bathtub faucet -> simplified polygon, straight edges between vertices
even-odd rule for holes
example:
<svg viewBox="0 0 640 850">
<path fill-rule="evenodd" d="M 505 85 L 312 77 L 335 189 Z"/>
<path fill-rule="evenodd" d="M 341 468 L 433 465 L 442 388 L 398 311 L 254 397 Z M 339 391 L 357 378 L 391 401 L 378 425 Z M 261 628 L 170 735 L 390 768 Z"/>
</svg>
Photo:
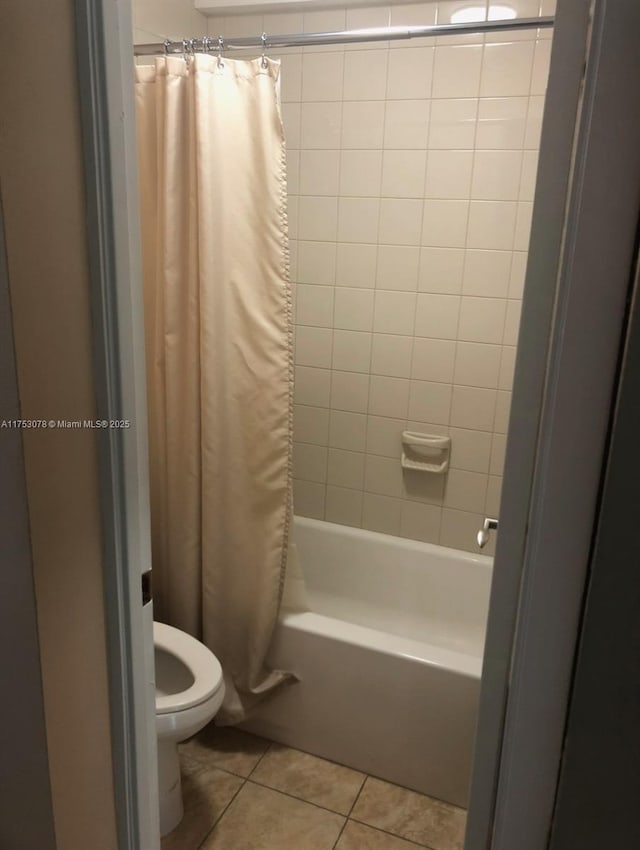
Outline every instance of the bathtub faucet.
<svg viewBox="0 0 640 850">
<path fill-rule="evenodd" d="M 490 538 L 489 531 L 498 529 L 498 520 L 493 518 L 485 518 L 483 528 L 477 532 L 477 542 L 479 547 L 482 548 L 486 545 Z"/>
</svg>

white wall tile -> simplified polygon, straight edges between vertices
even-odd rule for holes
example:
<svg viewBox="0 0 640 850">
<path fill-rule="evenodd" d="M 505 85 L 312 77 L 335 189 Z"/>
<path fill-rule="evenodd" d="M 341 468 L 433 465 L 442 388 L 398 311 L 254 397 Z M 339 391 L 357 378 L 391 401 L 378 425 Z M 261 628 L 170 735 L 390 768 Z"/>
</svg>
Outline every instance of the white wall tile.
<svg viewBox="0 0 640 850">
<path fill-rule="evenodd" d="M 299 189 L 301 194 L 306 195 L 320 196 L 324 195 L 337 196 L 339 191 L 340 153 L 336 150 L 302 150 L 300 156 L 300 176 Z"/>
<path fill-rule="evenodd" d="M 512 256 L 512 261 L 508 294 L 510 299 L 523 299 L 527 262 L 527 252 L 514 252 Z"/>
<path fill-rule="evenodd" d="M 369 376 L 365 374 L 337 371 L 333 370 L 331 377 L 331 408 L 351 412 L 366 413 L 369 394 Z"/>
<path fill-rule="evenodd" d="M 511 150 L 523 149 L 529 101 L 527 97 L 505 97 L 503 98 L 483 98 L 479 101 L 476 143 L 478 149 Z"/>
<path fill-rule="evenodd" d="M 460 249 L 426 247 L 420 249 L 420 258 L 418 284 L 419 291 L 446 294 L 456 294 L 461 292 L 462 287 L 465 252 Z"/>
<path fill-rule="evenodd" d="M 330 368 L 333 337 L 333 330 L 329 328 L 298 326 L 296 333 L 295 362 L 300 365 L 313 366 L 321 368 Z"/>
<path fill-rule="evenodd" d="M 453 384 L 496 389 L 499 381 L 501 354 L 501 346 L 466 342 L 458 342 L 457 346 Z"/>
<path fill-rule="evenodd" d="M 483 150 L 475 152 L 471 193 L 472 199 L 495 200 L 517 200 L 519 195 L 520 181 L 522 166 L 522 151 L 487 151 Z"/>
<path fill-rule="evenodd" d="M 423 201 L 415 199 L 398 199 L 382 198 L 380 208 L 380 219 L 378 236 L 379 242 L 386 244 L 411 245 L 417 246 L 420 242 L 423 207 Z"/>
<path fill-rule="evenodd" d="M 288 192 L 293 195 L 299 194 L 300 190 L 300 150 L 289 150 L 286 155 L 287 183 Z"/>
<path fill-rule="evenodd" d="M 429 339 L 416 337 L 414 341 L 411 377 L 417 380 L 435 382 L 452 383 L 453 379 L 456 350 L 456 343 L 452 340 Z"/>
<path fill-rule="evenodd" d="M 521 201 L 518 204 L 513 246 L 516 251 L 527 251 L 529 247 L 533 208 L 533 202 Z"/>
<path fill-rule="evenodd" d="M 402 446 L 401 439 L 402 433 L 406 428 L 406 421 L 398 419 L 374 416 L 369 416 L 367 420 L 367 428 L 366 449 L 367 453 L 397 458 L 401 457 Z"/>
<path fill-rule="evenodd" d="M 303 196 L 299 198 L 298 223 L 298 237 L 302 240 L 335 241 L 337 234 L 338 206 L 338 199 L 333 197 Z"/>
<path fill-rule="evenodd" d="M 334 292 L 332 287 L 298 284 L 296 288 L 296 321 L 298 325 L 307 325 L 319 327 L 333 327 Z"/>
<path fill-rule="evenodd" d="M 337 247 L 337 260 L 336 283 L 339 286 L 362 288 L 373 288 L 375 285 L 377 249 L 377 245 L 339 243 Z"/>
<path fill-rule="evenodd" d="M 528 103 L 528 107 L 525 134 L 524 147 L 527 149 L 538 149 L 540 143 L 540 139 L 544 106 L 545 101 L 544 96 L 530 96 Z"/>
<path fill-rule="evenodd" d="M 485 510 L 486 515 L 490 517 L 498 517 L 500 512 L 500 504 L 502 485 L 502 476 L 489 476 L 488 483 Z"/>
<path fill-rule="evenodd" d="M 383 158 L 382 185 L 382 197 L 409 198 L 420 198 L 424 197 L 425 173 L 427 154 L 425 150 L 385 150 Z"/>
<path fill-rule="evenodd" d="M 341 154 L 340 177 L 340 194 L 344 196 L 371 197 L 379 198 L 381 191 L 382 169 L 382 152 L 373 150 L 344 150 Z"/>
<path fill-rule="evenodd" d="M 329 424 L 329 445 L 332 447 L 345 449 L 353 451 L 364 451 L 366 443 L 367 418 L 364 414 L 335 410 L 331 410 Z"/>
<path fill-rule="evenodd" d="M 291 265 L 296 304 L 296 511 L 334 521 L 475 550 L 475 535 L 487 510 L 497 513 L 528 241 L 549 42 L 537 48 L 531 32 L 491 35 L 476 34 L 401 43 L 312 48 L 283 55 L 283 117 L 287 136 Z M 447 21 L 465 0 L 443 0 L 431 3 L 268 14 L 266 26 L 297 20 L 308 31 L 375 25 L 426 23 L 429 16 Z M 401 434 L 405 428 L 452 437 L 451 467 L 448 478 L 415 475 L 400 469 Z M 517 15 L 529 14 L 538 0 L 512 0 Z"/>
<path fill-rule="evenodd" d="M 549 73 L 551 49 L 551 41 L 547 39 L 542 39 L 537 41 L 535 48 L 533 67 L 531 82 L 531 95 L 544 95 L 546 90 Z"/>
<path fill-rule="evenodd" d="M 484 431 L 491 431 L 493 427 L 496 404 L 496 390 L 485 389 L 463 386 L 454 386 L 451 405 L 450 423 L 453 427 Z"/>
<path fill-rule="evenodd" d="M 363 494 L 362 490 L 356 490 L 328 485 L 326 492 L 326 500 L 325 517 L 326 521 L 349 526 L 360 527 L 362 520 L 362 510 Z"/>
<path fill-rule="evenodd" d="M 376 284 L 376 288 L 386 290 L 416 291 L 417 286 L 420 250 L 417 246 L 378 245 Z"/>
<path fill-rule="evenodd" d="M 343 96 L 344 58 L 344 52 L 320 53 L 308 53 L 303 56 L 302 69 L 302 98 L 303 102 L 336 101 L 341 100 Z"/>
<path fill-rule="evenodd" d="M 379 333 L 413 335 L 416 311 L 416 293 L 376 290 L 375 295 L 374 332 Z"/>
<path fill-rule="evenodd" d="M 320 285 L 331 285 L 335 282 L 336 268 L 336 242 L 315 242 L 299 241 L 298 248 L 297 281 L 301 283 Z"/>
<path fill-rule="evenodd" d="M 336 486 L 362 490 L 364 482 L 364 453 L 331 448 L 328 454 L 327 479 L 328 483 Z"/>
<path fill-rule="evenodd" d="M 294 477 L 298 479 L 323 483 L 327 478 L 327 448 L 322 446 L 300 443 L 294 443 L 293 452 L 293 463 Z"/>
<path fill-rule="evenodd" d="M 400 532 L 401 514 L 403 503 L 401 499 L 396 499 L 365 492 L 363 499 L 363 505 L 362 528 L 398 536 Z"/>
<path fill-rule="evenodd" d="M 517 203 L 505 201 L 485 201 L 473 200 L 470 202 L 467 247 L 477 249 L 511 250 L 514 242 L 517 208 Z"/>
<path fill-rule="evenodd" d="M 329 410 L 327 409 L 295 404 L 294 409 L 294 439 L 300 442 L 311 443 L 319 445 L 328 445 L 329 429 Z"/>
<path fill-rule="evenodd" d="M 426 149 L 429 123 L 429 100 L 401 100 L 397 101 L 389 100 L 386 104 L 386 109 L 384 131 L 384 147 L 388 149 Z"/>
<path fill-rule="evenodd" d="M 401 517 L 400 535 L 411 539 L 434 543 L 438 543 L 440 531 L 441 515 L 441 509 L 437 506 L 415 502 L 405 501 L 402 506 Z"/>
<path fill-rule="evenodd" d="M 533 201 L 534 199 L 538 168 L 538 151 L 523 151 L 522 171 L 519 196 L 519 200 L 524 201 Z"/>
<path fill-rule="evenodd" d="M 458 339 L 462 341 L 500 344 L 503 338 L 505 322 L 506 304 L 506 299 L 480 298 L 463 296 L 461 304 L 458 332 Z"/>
<path fill-rule="evenodd" d="M 383 334 L 374 334 L 370 367 L 372 375 L 376 375 L 406 378 L 410 377 L 413 345 L 413 338 L 409 336 L 398 336 L 385 333 Z"/>
<path fill-rule="evenodd" d="M 409 381 L 405 379 L 372 375 L 370 380 L 368 413 L 375 416 L 403 418 L 407 415 L 409 395 Z"/>
<path fill-rule="evenodd" d="M 464 247 L 466 241 L 469 206 L 469 202 L 465 200 L 437 200 L 427 199 L 424 203 L 424 211 L 422 227 L 422 245 L 436 247 Z"/>
<path fill-rule="evenodd" d="M 296 404 L 322 407 L 329 407 L 331 374 L 329 370 L 310 367 L 296 366 L 295 371 L 295 390 L 294 395 Z"/>
<path fill-rule="evenodd" d="M 298 53 L 285 56 L 282 57 L 281 76 L 281 95 L 283 103 L 298 102 L 302 100 L 302 54 Z"/>
<path fill-rule="evenodd" d="M 517 345 L 521 312 L 522 304 L 520 300 L 509 300 L 507 304 L 504 333 L 503 344 L 513 346 Z"/>
<path fill-rule="evenodd" d="M 483 512 L 477 513 L 466 512 L 444 507 L 442 514 L 440 537 L 440 545 L 470 551 L 479 551 L 476 542 L 476 535 L 484 520 Z M 483 553 L 487 552 L 486 548 Z"/>
<path fill-rule="evenodd" d="M 301 146 L 305 149 L 336 149 L 340 147 L 342 120 L 342 104 L 338 102 L 323 102 L 319 103 L 303 103 L 301 107 Z"/>
<path fill-rule="evenodd" d="M 332 368 L 343 371 L 369 372 L 371 360 L 371 334 L 355 331 L 335 330 L 333 338 L 333 353 Z"/>
<path fill-rule="evenodd" d="M 506 251 L 470 250 L 466 252 L 462 291 L 466 295 L 473 295 L 491 297 L 507 297 L 509 292 L 512 254 Z"/>
<path fill-rule="evenodd" d="M 499 44 L 486 44 L 484 51 L 480 88 L 480 97 L 508 97 L 528 95 L 530 88 L 534 48 L 534 41 Z"/>
<path fill-rule="evenodd" d="M 408 415 L 410 419 L 438 424 L 447 424 L 449 419 L 452 391 L 451 385 L 424 381 L 411 380 Z"/>
<path fill-rule="evenodd" d="M 334 327 L 338 329 L 358 331 L 371 331 L 373 326 L 374 290 L 356 288 L 338 287 L 335 291 Z"/>
<path fill-rule="evenodd" d="M 451 444 L 450 466 L 457 469 L 461 469 L 484 474 L 488 474 L 491 452 L 492 436 L 490 432 L 485 432 L 454 428 L 450 428 Z"/>
<path fill-rule="evenodd" d="M 399 459 L 394 459 L 381 456 L 367 455 L 365 463 L 365 480 L 364 487 L 366 492 L 395 497 L 401 497 L 403 493 L 402 470 Z"/>
<path fill-rule="evenodd" d="M 494 432 L 506 434 L 508 430 L 511 401 L 511 392 L 502 391 L 498 391 L 496 401 L 496 406 L 494 424 Z"/>
<path fill-rule="evenodd" d="M 344 109 L 342 117 L 342 147 L 346 149 L 381 149 L 383 144 L 385 105 L 384 101 L 349 101 L 344 103 Z"/>
<path fill-rule="evenodd" d="M 386 91 L 388 50 L 368 50 L 347 52 L 345 56 L 344 77 L 344 99 L 348 101 L 369 100 L 384 100 Z"/>
<path fill-rule="evenodd" d="M 386 95 L 389 100 L 399 100 L 404 99 L 417 100 L 430 97 L 433 66 L 434 49 L 430 47 L 419 47 L 403 51 L 396 50 L 389 53 L 387 88 Z"/>
<path fill-rule="evenodd" d="M 473 149 L 476 129 L 476 119 L 478 104 L 477 99 L 446 99 L 432 101 L 430 113 L 429 142 L 429 149 Z"/>
<path fill-rule="evenodd" d="M 490 473 L 493 475 L 503 475 L 506 446 L 506 435 L 497 433 L 493 435 L 490 468 Z"/>
<path fill-rule="evenodd" d="M 487 475 L 460 469 L 450 468 L 448 472 L 446 481 L 444 505 L 449 508 L 481 513 L 485 507 L 487 484 Z"/>
<path fill-rule="evenodd" d="M 468 199 L 470 194 L 473 160 L 473 155 L 472 151 L 456 150 L 430 150 L 428 157 L 425 188 L 425 197 L 437 199 Z"/>
<path fill-rule="evenodd" d="M 296 514 L 307 517 L 318 519 L 324 519 L 325 497 L 325 488 L 323 484 L 299 480 L 295 480 L 293 487 L 294 510 Z"/>
<path fill-rule="evenodd" d="M 436 46 L 433 76 L 432 98 L 472 98 L 477 96 L 479 90 L 483 48 L 478 44 L 477 45 Z"/>
<path fill-rule="evenodd" d="M 415 332 L 416 336 L 423 337 L 446 339 L 456 339 L 457 331 L 460 306 L 460 298 L 456 296 L 432 294 L 418 294 L 417 301 Z"/>
<path fill-rule="evenodd" d="M 300 148 L 301 138 L 300 132 L 301 128 L 301 103 L 291 103 L 283 102 L 281 106 L 286 143 L 288 151 Z"/>
<path fill-rule="evenodd" d="M 380 198 L 363 198 L 341 197 L 339 201 L 338 214 L 338 238 L 340 242 L 374 243 L 377 239 L 380 203 Z"/>
<path fill-rule="evenodd" d="M 500 366 L 499 385 L 499 389 L 511 391 L 513 385 L 515 364 L 516 352 L 516 347 L 504 346 L 502 349 L 502 354 Z"/>
</svg>

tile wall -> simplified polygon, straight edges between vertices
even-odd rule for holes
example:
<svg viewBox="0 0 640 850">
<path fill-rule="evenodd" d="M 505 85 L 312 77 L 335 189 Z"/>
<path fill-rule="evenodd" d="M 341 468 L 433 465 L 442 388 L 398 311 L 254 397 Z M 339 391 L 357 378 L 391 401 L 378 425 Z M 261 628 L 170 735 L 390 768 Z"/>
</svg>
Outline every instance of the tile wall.
<svg viewBox="0 0 640 850">
<path fill-rule="evenodd" d="M 285 50 L 281 51 L 283 116 L 288 147 L 289 219 L 296 301 L 296 375 L 294 441 L 295 509 L 303 515 L 475 551 L 475 534 L 485 516 L 498 513 L 514 364 L 551 40 L 549 29 L 523 32 Z M 209 35 L 247 35 L 448 22 L 461 7 L 484 7 L 486 3 L 458 1 L 209 18 Z M 401 432 L 406 429 L 452 436 L 451 468 L 446 476 L 429 476 L 400 469 Z M 554 13 L 554 0 L 507 0 L 520 17 Z M 143 12 L 152 0 L 138 0 L 137 26 L 151 26 Z"/>
</svg>

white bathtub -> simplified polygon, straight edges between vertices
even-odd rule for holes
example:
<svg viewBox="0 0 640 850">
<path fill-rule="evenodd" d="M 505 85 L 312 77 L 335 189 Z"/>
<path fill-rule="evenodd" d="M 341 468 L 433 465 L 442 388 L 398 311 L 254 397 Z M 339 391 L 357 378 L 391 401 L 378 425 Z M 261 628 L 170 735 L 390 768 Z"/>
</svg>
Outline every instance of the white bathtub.
<svg viewBox="0 0 640 850">
<path fill-rule="evenodd" d="M 296 518 L 295 534 L 306 583 L 310 612 L 283 612 L 269 659 L 273 666 L 295 671 L 300 681 L 279 692 L 244 727 L 256 733 L 461 806 L 467 803 L 490 583 L 492 558 L 305 518 Z"/>
</svg>

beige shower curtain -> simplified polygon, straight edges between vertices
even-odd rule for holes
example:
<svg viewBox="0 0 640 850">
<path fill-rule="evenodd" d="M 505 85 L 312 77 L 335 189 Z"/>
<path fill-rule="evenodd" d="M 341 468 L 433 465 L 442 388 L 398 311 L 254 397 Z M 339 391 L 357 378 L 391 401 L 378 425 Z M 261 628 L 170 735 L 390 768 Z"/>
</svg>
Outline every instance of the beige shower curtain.
<svg viewBox="0 0 640 850">
<path fill-rule="evenodd" d="M 200 638 L 219 656 L 228 692 L 219 718 L 228 724 L 243 719 L 253 703 L 287 678 L 285 673 L 268 669 L 265 662 L 283 591 L 290 521 L 292 381 L 291 298 L 289 285 L 284 138 L 278 100 L 279 63 L 268 60 L 241 61 L 198 55 L 157 58 L 153 66 L 138 66 L 136 86 L 147 360 L 153 559 L 156 617 Z"/>
</svg>

